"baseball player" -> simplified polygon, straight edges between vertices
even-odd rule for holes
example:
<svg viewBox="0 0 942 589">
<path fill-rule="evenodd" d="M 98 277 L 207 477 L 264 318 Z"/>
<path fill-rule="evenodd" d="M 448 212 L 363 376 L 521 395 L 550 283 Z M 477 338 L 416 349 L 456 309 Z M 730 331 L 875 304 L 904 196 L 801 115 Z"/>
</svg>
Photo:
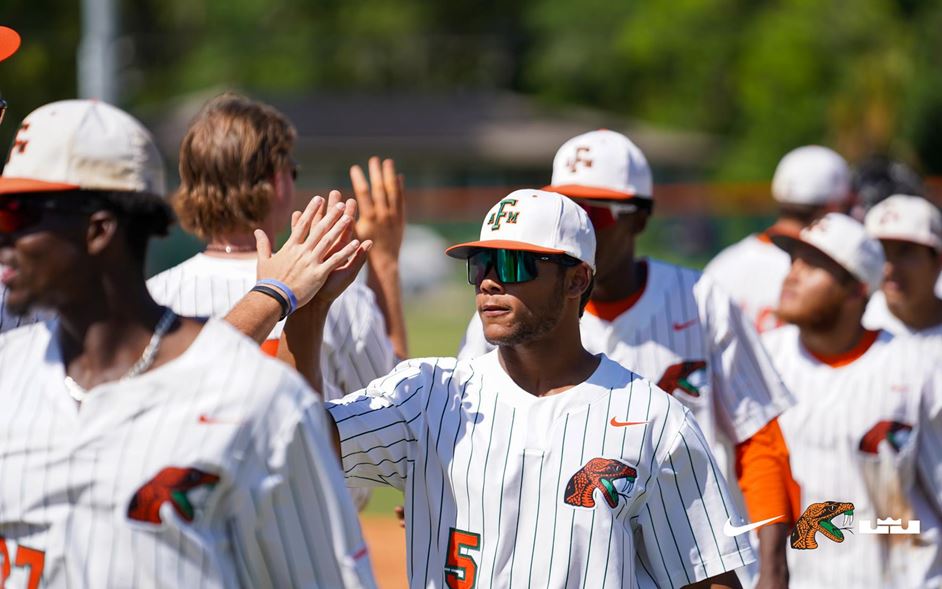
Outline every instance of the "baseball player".
<svg viewBox="0 0 942 589">
<path fill-rule="evenodd" d="M 866 235 L 863 225 L 843 214 L 830 213 L 795 237 L 779 235 L 772 239 L 790 254 L 793 261 L 782 290 L 779 315 L 788 325 L 762 334 L 767 349 L 798 403 L 779 418 L 791 454 L 793 471 L 802 488 L 803 503 L 807 508 L 792 536 L 788 554 L 792 588 L 844 586 L 857 588 L 938 587 L 942 584 L 942 555 L 939 535 L 942 518 L 942 471 L 939 467 L 942 444 L 942 388 L 937 361 L 926 358 L 917 338 L 894 338 L 888 332 L 866 330 L 860 322 L 869 296 L 879 288 L 885 259 L 879 241 Z M 860 524 L 856 529 L 843 522 L 848 513 Z M 890 535 L 884 523 L 890 518 L 897 529 Z"/>
<path fill-rule="evenodd" d="M 831 211 L 845 212 L 851 203 L 850 172 L 846 162 L 841 156 L 827 148 L 813 145 L 798 148 L 788 153 L 777 166 L 772 183 L 772 193 L 779 206 L 778 218 L 770 228 L 761 233 L 750 235 L 720 252 L 704 269 L 704 273 L 711 277 L 733 298 L 760 333 L 780 324 L 774 313 L 783 280 L 789 269 L 789 257 L 771 243 L 770 235 L 774 233 L 796 233 L 816 219 Z"/>
<path fill-rule="evenodd" d="M 724 480 L 693 414 L 674 398 L 602 354 L 593 355 L 581 346 L 579 320 L 595 270 L 595 237 L 585 211 L 560 194 L 520 189 L 500 200 L 485 216 L 479 241 L 453 246 L 447 254 L 468 261 L 468 281 L 475 286 L 477 305 L 487 336 L 499 349 L 474 359 L 434 358 L 409 360 L 360 391 L 328 404 L 338 435 L 337 441 L 348 482 L 367 486 L 390 485 L 404 492 L 410 587 L 682 587 L 739 587 L 733 570 L 755 560 L 747 540 L 719 533 L 726 520 L 740 521 Z"/>
<path fill-rule="evenodd" d="M 6 309 L 6 291 L 1 278 L 0 281 L 0 334 L 20 326 L 34 322 L 36 318 L 32 315 L 20 316 L 9 313 Z M 12 55 L 19 49 L 21 41 L 20 37 L 16 31 L 8 27 L 0 26 L 0 63 Z M 0 93 L 0 124 L 2 124 L 7 106 Z M 6 270 L 0 264 L 0 277 Z M 0 231 L 5 230 L 0 225 Z"/>
<path fill-rule="evenodd" d="M 869 234 L 880 241 L 886 256 L 882 288 L 872 296 L 864 316 L 864 325 L 872 329 L 882 328 L 897 334 L 915 334 L 929 336 L 942 341 L 942 300 L 935 293 L 935 286 L 942 268 L 942 214 L 935 205 L 918 196 L 894 195 L 881 202 L 869 211 L 866 218 L 866 227 Z"/>
<path fill-rule="evenodd" d="M 181 185 L 171 200 L 183 228 L 209 243 L 204 251 L 148 280 L 149 291 L 158 303 L 169 307 L 182 316 L 224 317 L 256 282 L 255 228 L 261 227 L 271 238 L 288 223 L 294 199 L 294 183 L 298 169 L 291 156 L 296 132 L 288 120 L 274 108 L 235 94 L 225 94 L 209 102 L 191 125 L 181 144 L 179 166 Z M 361 389 L 375 378 L 389 372 L 395 364 L 393 350 L 372 291 L 361 283 L 353 283 L 332 306 L 323 338 L 325 398 L 339 397 L 339 392 Z M 263 344 L 263 348 L 275 355 L 283 325 L 280 321 Z M 382 170 L 372 183 L 382 184 Z M 370 198 L 369 183 L 361 201 Z"/>
<path fill-rule="evenodd" d="M 729 481 L 738 479 L 753 523 L 773 519 L 772 524 L 759 529 L 761 576 L 766 587 L 783 586 L 787 578 L 784 552 L 788 524 L 797 517 L 798 499 L 788 469 L 787 452 L 774 419 L 792 402 L 753 331 L 738 309 L 709 279 L 694 271 L 655 260 L 635 257 L 635 237 L 643 230 L 653 204 L 651 172 L 642 152 L 625 136 L 605 129 L 580 135 L 566 142 L 555 155 L 552 189 L 577 199 L 589 212 L 598 242 L 598 269 L 591 297 L 581 324 L 582 342 L 588 350 L 601 353 L 649 378 L 691 410 Z M 488 348 L 479 318 L 472 319 L 460 357 L 474 357 Z M 743 529 L 734 519 L 728 531 L 734 534 Z"/>
<path fill-rule="evenodd" d="M 187 320 L 156 304 L 147 294 L 142 271 L 149 236 L 164 234 L 173 216 L 163 200 L 163 166 L 149 133 L 128 114 L 98 101 L 72 100 L 49 104 L 31 113 L 23 122 L 0 181 L 0 260 L 8 269 L 3 275 L 8 305 L 14 313 L 40 306 L 53 309 L 58 317 L 0 335 L 0 525 L 0 585 L 9 588 L 64 587 L 343 587 L 375 587 L 356 514 L 328 440 L 325 415 L 318 396 L 288 367 L 263 355 L 255 344 L 224 322 Z M 303 215 L 284 250 L 313 250 L 287 258 L 309 262 L 307 279 L 324 284 L 351 280 L 369 245 L 342 239 L 352 221 L 336 208 L 318 221 L 312 212 Z M 303 305 L 317 288 L 297 296 Z M 345 267 L 341 277 L 330 272 Z"/>
</svg>

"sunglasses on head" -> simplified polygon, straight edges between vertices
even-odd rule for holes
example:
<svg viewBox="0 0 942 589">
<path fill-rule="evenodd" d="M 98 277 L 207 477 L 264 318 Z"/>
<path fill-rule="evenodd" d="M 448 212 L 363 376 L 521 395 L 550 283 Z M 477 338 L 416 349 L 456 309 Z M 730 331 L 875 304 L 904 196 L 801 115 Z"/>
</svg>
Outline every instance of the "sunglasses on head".
<svg viewBox="0 0 942 589">
<path fill-rule="evenodd" d="M 498 280 L 504 284 L 510 284 L 527 282 L 535 279 L 538 275 L 538 261 L 546 261 L 569 267 L 578 265 L 580 261 L 570 256 L 563 254 L 543 254 L 518 250 L 496 249 L 482 249 L 475 252 L 467 259 L 468 273 L 468 281 L 471 285 L 479 286 L 491 270 L 495 271 Z"/>
<path fill-rule="evenodd" d="M 37 195 L 25 197 L 20 196 L 12 197 L 0 196 L 0 234 L 16 233 L 28 229 L 37 225 L 41 222 L 46 211 L 53 211 L 64 213 L 84 214 L 92 212 L 102 205 L 90 201 L 78 202 L 63 198 L 49 198 Z"/>
</svg>

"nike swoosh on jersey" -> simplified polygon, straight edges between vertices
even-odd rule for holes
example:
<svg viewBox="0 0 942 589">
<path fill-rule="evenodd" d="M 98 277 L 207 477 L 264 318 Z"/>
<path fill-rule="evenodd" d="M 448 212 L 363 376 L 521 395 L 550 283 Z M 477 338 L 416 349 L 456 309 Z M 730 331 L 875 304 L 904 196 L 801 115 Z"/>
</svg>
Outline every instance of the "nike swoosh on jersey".
<svg viewBox="0 0 942 589">
<path fill-rule="evenodd" d="M 733 526 L 729 518 L 725 523 L 723 530 L 724 534 L 729 537 L 732 537 L 747 533 L 752 530 L 784 517 L 784 515 L 774 517 L 742 526 Z"/>
<path fill-rule="evenodd" d="M 611 417 L 610 424 L 614 427 L 624 427 L 634 425 L 638 425 L 650 423 L 648 421 L 632 422 L 623 422 L 617 421 L 615 417 Z"/>
<path fill-rule="evenodd" d="M 239 422 L 234 420 L 219 419 L 211 417 L 205 414 L 201 414 L 198 418 L 198 423 L 203 424 L 212 425 L 221 424 L 234 425 L 238 425 Z"/>
<path fill-rule="evenodd" d="M 673 329 L 676 331 L 680 331 L 692 326 L 697 322 L 697 319 L 692 319 L 682 323 L 676 323 L 678 322 L 673 323 Z"/>
</svg>

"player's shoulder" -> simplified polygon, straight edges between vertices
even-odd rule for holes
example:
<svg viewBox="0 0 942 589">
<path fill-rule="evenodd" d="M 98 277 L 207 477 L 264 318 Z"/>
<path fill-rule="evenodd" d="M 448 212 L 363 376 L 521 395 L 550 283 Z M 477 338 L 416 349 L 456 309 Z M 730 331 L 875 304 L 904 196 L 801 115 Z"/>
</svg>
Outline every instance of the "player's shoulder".
<svg viewBox="0 0 942 589">
<path fill-rule="evenodd" d="M 339 325 L 356 326 L 369 325 L 383 318 L 379 315 L 375 295 L 372 290 L 362 283 L 356 281 L 346 288 L 330 306 L 327 319 L 328 325 Z M 331 333 L 324 333 L 329 337 Z"/>
<path fill-rule="evenodd" d="M 210 387 L 224 386 L 227 391 L 227 402 L 241 406 L 257 406 L 263 410 L 278 399 L 291 403 L 301 402 L 306 405 L 320 401 L 300 375 L 286 364 L 263 353 L 258 345 L 224 320 L 209 319 L 204 325 L 200 333 L 181 358 L 184 369 L 195 374 L 201 374 Z"/>
<path fill-rule="evenodd" d="M 153 276 L 147 280 L 148 288 L 152 290 L 156 287 L 177 286 L 183 283 L 207 278 L 237 280 L 254 279 L 256 271 L 256 260 L 252 258 L 238 258 L 228 259 L 210 256 L 203 253 L 197 253 L 191 257 Z"/>
<path fill-rule="evenodd" d="M 421 394 L 423 398 L 429 395 L 446 394 L 448 390 L 454 390 L 463 379 L 462 375 L 472 376 L 474 371 L 469 368 L 469 362 L 447 357 L 429 357 L 425 358 L 413 358 L 400 362 L 388 374 L 376 378 L 363 390 L 347 395 L 343 398 L 329 401 L 327 405 L 340 405 L 349 403 L 363 395 L 374 397 L 400 397 Z"/>
<path fill-rule="evenodd" d="M 0 362 L 20 366 L 28 357 L 44 355 L 55 327 L 56 319 L 49 319 L 44 321 L 23 325 L 0 334 Z"/>
</svg>

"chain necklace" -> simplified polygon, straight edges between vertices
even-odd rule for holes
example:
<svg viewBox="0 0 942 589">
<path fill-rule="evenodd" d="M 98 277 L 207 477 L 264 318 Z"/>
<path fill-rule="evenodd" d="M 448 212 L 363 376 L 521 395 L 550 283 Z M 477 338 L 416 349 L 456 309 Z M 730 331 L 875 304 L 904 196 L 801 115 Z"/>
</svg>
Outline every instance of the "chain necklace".
<svg viewBox="0 0 942 589">
<path fill-rule="evenodd" d="M 154 362 L 163 337 L 176 319 L 176 315 L 171 309 L 167 308 L 156 326 L 153 334 L 147 346 L 137 361 L 120 380 L 123 381 L 137 376 L 149 369 Z M 67 374 L 64 379 L 64 383 L 71 398 L 78 403 L 83 403 L 89 392 Z"/>
<path fill-rule="evenodd" d="M 247 253 L 256 251 L 256 246 L 243 246 L 215 244 L 208 244 L 205 248 L 206 251 L 229 254 L 236 253 Z"/>
</svg>

